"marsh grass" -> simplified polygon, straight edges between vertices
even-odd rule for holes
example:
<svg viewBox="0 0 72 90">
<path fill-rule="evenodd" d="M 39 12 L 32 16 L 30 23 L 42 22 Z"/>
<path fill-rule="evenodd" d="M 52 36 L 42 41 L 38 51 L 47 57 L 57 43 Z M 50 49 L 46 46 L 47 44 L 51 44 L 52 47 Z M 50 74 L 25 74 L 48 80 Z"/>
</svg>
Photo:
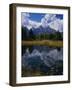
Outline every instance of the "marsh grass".
<svg viewBox="0 0 72 90">
<path fill-rule="evenodd" d="M 45 46 L 54 47 L 63 47 L 63 41 L 58 41 L 46 40 L 40 40 L 42 41 L 38 40 L 34 40 L 36 41 L 22 41 L 22 45 L 27 45 L 31 46 L 36 45 L 40 45 L 44 46 L 45 44 Z"/>
</svg>

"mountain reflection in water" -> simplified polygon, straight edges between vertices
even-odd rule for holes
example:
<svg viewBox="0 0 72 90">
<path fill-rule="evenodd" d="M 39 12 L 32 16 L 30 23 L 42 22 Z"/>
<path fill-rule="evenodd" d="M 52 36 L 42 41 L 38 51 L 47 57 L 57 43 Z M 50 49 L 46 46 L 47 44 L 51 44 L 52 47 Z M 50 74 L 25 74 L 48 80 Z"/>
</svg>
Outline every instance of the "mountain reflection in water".
<svg viewBox="0 0 72 90">
<path fill-rule="evenodd" d="M 47 46 L 27 46 L 29 47 L 26 46 L 22 47 L 23 52 L 22 50 L 22 74 L 23 78 L 25 76 L 40 76 L 43 75 L 41 76 L 46 75 L 62 75 L 63 73 L 63 48 L 52 48 L 51 46 L 51 48 Z"/>
</svg>

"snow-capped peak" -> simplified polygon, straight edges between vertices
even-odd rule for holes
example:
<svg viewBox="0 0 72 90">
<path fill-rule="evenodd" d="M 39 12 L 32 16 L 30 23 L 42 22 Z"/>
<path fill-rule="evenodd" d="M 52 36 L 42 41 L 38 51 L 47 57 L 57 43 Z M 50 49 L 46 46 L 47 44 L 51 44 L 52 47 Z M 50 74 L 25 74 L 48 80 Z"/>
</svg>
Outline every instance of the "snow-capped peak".
<svg viewBox="0 0 72 90">
<path fill-rule="evenodd" d="M 35 29 L 40 27 L 41 26 L 44 28 L 49 27 L 57 31 L 62 32 L 63 32 L 63 20 L 58 18 L 57 18 L 55 14 L 47 14 L 42 18 L 40 22 L 34 21 L 29 18 L 31 16 L 27 13 L 25 14 L 23 14 L 21 19 L 23 20 L 21 20 L 22 26 L 29 28 L 27 29 L 30 30 L 31 28 L 35 28 Z"/>
</svg>

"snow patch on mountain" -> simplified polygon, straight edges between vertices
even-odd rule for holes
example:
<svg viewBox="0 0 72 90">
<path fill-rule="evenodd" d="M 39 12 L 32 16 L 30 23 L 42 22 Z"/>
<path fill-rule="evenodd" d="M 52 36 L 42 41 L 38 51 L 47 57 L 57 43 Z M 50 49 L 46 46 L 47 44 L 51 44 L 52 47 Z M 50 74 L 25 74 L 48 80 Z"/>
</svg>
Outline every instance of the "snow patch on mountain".
<svg viewBox="0 0 72 90">
<path fill-rule="evenodd" d="M 55 61 L 62 60 L 63 60 L 63 50 L 62 48 L 59 52 L 57 49 L 50 50 L 52 51 L 46 52 L 45 51 L 39 52 L 38 50 L 34 49 L 31 54 L 30 52 L 29 54 L 29 49 L 27 48 L 25 53 L 22 58 L 22 62 L 23 66 L 27 66 L 29 63 L 33 62 L 42 62 L 47 66 L 49 67 L 55 64 Z M 35 59 L 36 61 L 34 61 Z M 39 61 L 37 61 L 37 60 L 38 60 Z"/>
<path fill-rule="evenodd" d="M 63 32 L 63 20 L 57 19 L 53 21 L 54 22 L 49 23 L 50 28 L 51 28 L 57 31 L 62 32 Z"/>
<path fill-rule="evenodd" d="M 44 28 L 49 27 L 57 31 L 63 32 L 63 20 L 58 18 L 57 18 L 55 14 L 45 14 L 45 15 L 41 20 L 40 22 L 35 21 L 31 20 L 30 19 L 30 14 L 28 13 L 23 13 L 21 19 L 22 26 L 27 27 L 30 31 L 31 28 L 35 28 L 35 29 L 40 27 L 41 26 Z"/>
</svg>

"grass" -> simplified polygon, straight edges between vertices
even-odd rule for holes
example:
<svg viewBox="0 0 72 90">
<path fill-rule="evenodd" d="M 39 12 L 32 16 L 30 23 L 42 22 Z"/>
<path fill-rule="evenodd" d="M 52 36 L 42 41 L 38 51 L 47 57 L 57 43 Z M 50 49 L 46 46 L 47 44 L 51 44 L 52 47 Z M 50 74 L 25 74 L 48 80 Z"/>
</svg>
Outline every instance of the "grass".
<svg viewBox="0 0 72 90">
<path fill-rule="evenodd" d="M 63 41 L 59 41 L 47 40 L 40 40 L 42 41 L 38 40 L 34 40 L 36 41 L 22 41 L 22 45 L 30 45 L 28 46 L 37 45 L 43 45 L 51 47 L 63 47 Z"/>
</svg>

